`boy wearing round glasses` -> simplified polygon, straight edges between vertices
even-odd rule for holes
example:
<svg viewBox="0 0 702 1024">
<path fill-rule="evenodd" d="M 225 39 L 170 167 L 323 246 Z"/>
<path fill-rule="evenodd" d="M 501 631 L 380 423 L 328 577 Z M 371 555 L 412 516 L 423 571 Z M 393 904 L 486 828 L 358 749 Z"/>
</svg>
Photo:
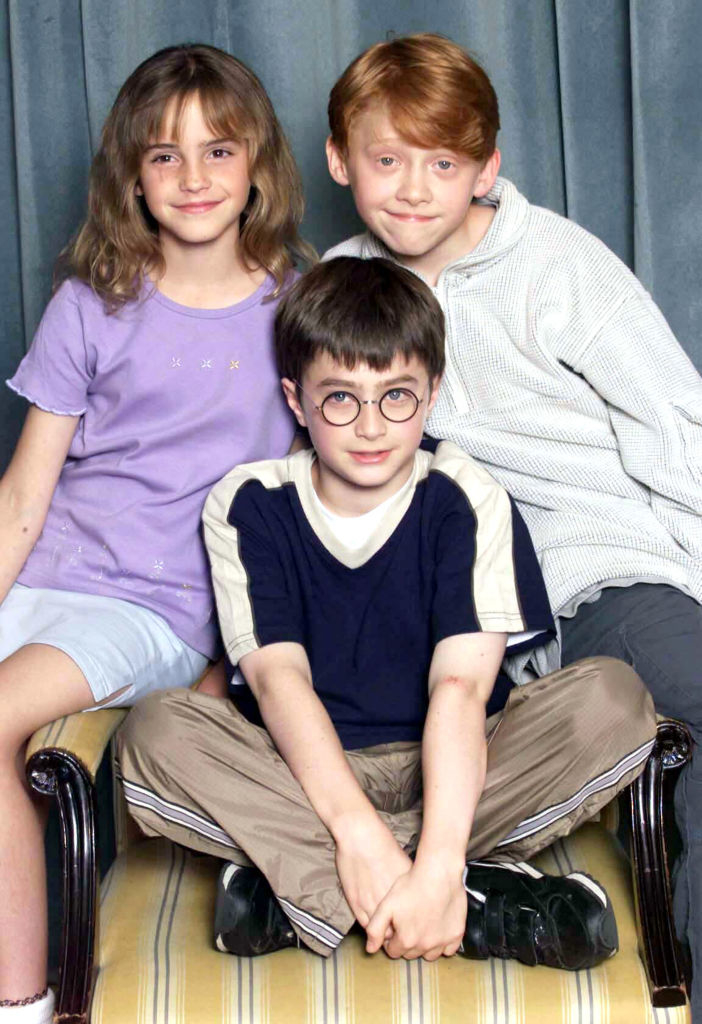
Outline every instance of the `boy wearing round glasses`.
<svg viewBox="0 0 702 1024">
<path fill-rule="evenodd" d="M 407 958 L 451 955 L 516 957 L 526 963 L 577 969 L 592 966 L 617 951 L 617 932 L 611 905 L 603 888 L 587 876 L 547 877 L 525 860 L 591 815 L 642 770 L 656 731 L 651 699 L 631 668 L 611 659 L 592 659 L 515 690 L 501 666 L 505 655 L 544 643 L 553 636 L 553 620 L 530 538 L 508 495 L 472 458 L 450 442 L 424 442 L 422 433 L 443 372 L 444 317 L 429 288 L 412 273 L 387 260 L 343 258 L 318 265 L 293 286 L 276 315 L 276 354 L 288 403 L 313 446 L 290 457 L 237 467 L 212 490 L 205 507 L 204 523 L 225 647 L 232 672 L 229 700 L 182 689 L 154 696 L 134 708 L 121 735 L 120 756 L 127 801 L 143 829 L 225 859 L 216 897 L 215 942 L 220 949 L 248 956 L 301 944 L 328 957 L 356 921 L 367 931 L 366 950 Z"/>
</svg>

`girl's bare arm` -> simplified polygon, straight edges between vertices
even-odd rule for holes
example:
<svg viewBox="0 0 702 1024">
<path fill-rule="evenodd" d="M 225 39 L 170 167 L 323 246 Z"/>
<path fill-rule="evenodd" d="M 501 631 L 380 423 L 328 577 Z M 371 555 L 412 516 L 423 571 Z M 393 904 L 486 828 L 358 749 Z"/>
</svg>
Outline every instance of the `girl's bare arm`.
<svg viewBox="0 0 702 1024">
<path fill-rule="evenodd" d="M 55 487 L 78 423 L 79 417 L 53 414 L 31 404 L 13 456 L 0 482 L 0 550 L 4 553 L 0 565 L 0 601 L 2 601 L 19 573 L 42 530 Z"/>
</svg>

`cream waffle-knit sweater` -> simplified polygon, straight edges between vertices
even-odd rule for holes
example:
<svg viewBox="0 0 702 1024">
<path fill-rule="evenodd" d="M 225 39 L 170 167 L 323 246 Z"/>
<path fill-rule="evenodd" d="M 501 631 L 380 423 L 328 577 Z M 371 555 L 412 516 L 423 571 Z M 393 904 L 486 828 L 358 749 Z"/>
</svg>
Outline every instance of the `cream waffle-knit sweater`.
<svg viewBox="0 0 702 1024">
<path fill-rule="evenodd" d="M 447 369 L 438 400 L 426 427 L 430 435 L 458 443 L 482 463 L 517 500 L 538 553 L 553 608 L 558 615 L 572 615 L 579 604 L 605 587 L 645 581 L 670 583 L 702 601 L 702 379 L 677 342 L 653 300 L 629 270 L 603 243 L 574 223 L 550 211 L 531 205 L 508 180 L 500 178 L 484 200 L 497 208 L 492 224 L 476 249 L 443 269 L 435 290 L 447 319 Z M 333 248 L 324 255 L 392 256 L 377 238 L 367 232 Z M 539 673 L 558 666 L 558 651 L 554 645 L 537 660 Z"/>
</svg>

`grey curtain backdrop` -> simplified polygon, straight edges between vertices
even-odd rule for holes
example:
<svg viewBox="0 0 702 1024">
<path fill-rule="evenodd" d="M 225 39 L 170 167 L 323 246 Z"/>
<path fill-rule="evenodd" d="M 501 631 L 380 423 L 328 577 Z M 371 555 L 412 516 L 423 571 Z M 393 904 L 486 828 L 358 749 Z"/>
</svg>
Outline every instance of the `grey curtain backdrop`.
<svg viewBox="0 0 702 1024">
<path fill-rule="evenodd" d="M 702 4 L 697 0 L 305 0 L 0 0 L 0 211 L 5 238 L 0 251 L 0 375 L 8 377 L 26 349 L 50 292 L 53 261 L 83 215 L 88 167 L 107 110 L 121 82 L 140 61 L 158 48 L 181 41 L 204 41 L 229 50 L 252 66 L 266 85 L 304 173 L 307 199 L 306 235 L 320 250 L 360 228 L 349 195 L 328 179 L 323 151 L 326 99 L 336 77 L 362 48 L 391 34 L 438 30 L 466 46 L 486 65 L 501 102 L 503 170 L 533 201 L 568 215 L 598 235 L 632 267 L 657 300 L 689 355 L 702 367 L 700 271 L 702 264 L 702 212 L 700 201 L 702 154 L 702 91 L 701 84 Z M 23 416 L 22 402 L 5 392 L 0 403 L 0 463 L 9 454 Z"/>
</svg>

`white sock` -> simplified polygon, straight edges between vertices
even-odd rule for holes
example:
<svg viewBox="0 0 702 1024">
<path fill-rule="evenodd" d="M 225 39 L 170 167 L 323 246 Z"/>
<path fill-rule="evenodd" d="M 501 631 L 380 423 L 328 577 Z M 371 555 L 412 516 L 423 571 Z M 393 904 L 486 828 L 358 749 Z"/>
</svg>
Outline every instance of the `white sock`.
<svg viewBox="0 0 702 1024">
<path fill-rule="evenodd" d="M 52 1024 L 55 1000 L 53 991 L 49 989 L 48 993 L 42 999 L 30 1004 L 9 1006 L 0 1006 L 0 1024 Z"/>
</svg>

